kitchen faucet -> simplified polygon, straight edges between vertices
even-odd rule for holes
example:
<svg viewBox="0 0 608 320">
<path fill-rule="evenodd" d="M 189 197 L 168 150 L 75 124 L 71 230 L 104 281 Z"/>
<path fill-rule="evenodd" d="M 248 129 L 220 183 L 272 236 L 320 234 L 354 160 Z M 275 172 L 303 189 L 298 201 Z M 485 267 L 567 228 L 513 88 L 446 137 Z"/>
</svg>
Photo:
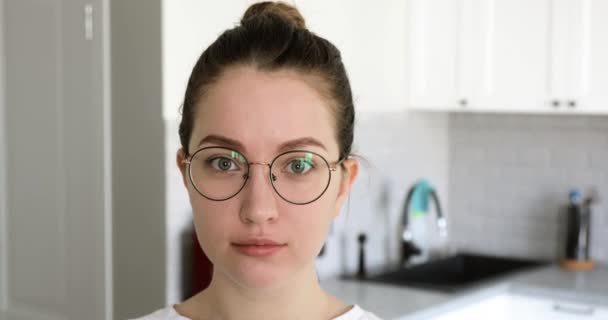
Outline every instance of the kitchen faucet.
<svg viewBox="0 0 608 320">
<path fill-rule="evenodd" d="M 447 237 L 447 221 L 442 211 L 439 199 L 435 190 L 427 181 L 423 179 L 414 184 L 408 191 L 405 202 L 403 212 L 401 235 L 401 251 L 400 268 L 408 263 L 409 259 L 413 256 L 423 254 L 422 250 L 418 245 L 414 243 L 413 234 L 410 229 L 409 220 L 409 216 L 411 211 L 416 215 L 426 214 L 428 207 L 428 198 L 431 197 L 435 205 L 437 214 L 436 220 L 439 237 L 443 239 Z M 413 204 L 414 210 L 409 209 Z"/>
</svg>

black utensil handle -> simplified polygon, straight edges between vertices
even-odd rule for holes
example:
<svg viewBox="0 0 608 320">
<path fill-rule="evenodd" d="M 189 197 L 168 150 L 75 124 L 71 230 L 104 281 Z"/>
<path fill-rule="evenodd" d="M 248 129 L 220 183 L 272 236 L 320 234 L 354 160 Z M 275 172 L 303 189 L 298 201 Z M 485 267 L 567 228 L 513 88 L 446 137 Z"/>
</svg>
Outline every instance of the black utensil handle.
<svg viewBox="0 0 608 320">
<path fill-rule="evenodd" d="M 367 239 L 367 237 L 364 233 L 360 233 L 358 237 L 359 247 L 359 255 L 358 268 L 357 277 L 360 278 L 365 278 L 367 275 L 365 264 L 365 243 Z"/>
</svg>

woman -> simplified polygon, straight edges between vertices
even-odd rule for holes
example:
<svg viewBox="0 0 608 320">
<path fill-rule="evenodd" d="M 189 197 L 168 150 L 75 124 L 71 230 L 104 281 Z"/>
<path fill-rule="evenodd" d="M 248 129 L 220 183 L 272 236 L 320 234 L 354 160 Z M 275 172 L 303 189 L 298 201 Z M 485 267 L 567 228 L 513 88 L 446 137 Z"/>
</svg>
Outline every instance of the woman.
<svg viewBox="0 0 608 320">
<path fill-rule="evenodd" d="M 295 8 L 283 3 L 264 2 L 252 5 L 245 13 L 239 26 L 224 32 L 201 56 L 193 69 L 186 91 L 179 133 L 182 147 L 177 154 L 177 161 L 193 208 L 195 229 L 201 246 L 214 266 L 212 280 L 208 288 L 179 304 L 158 311 L 142 319 L 379 319 L 357 306 L 349 305 L 328 294 L 320 287 L 314 267 L 314 261 L 322 246 L 332 221 L 339 213 L 358 172 L 358 163 L 349 157 L 353 138 L 354 112 L 350 86 L 338 49 L 329 42 L 306 29 L 304 19 Z"/>
</svg>

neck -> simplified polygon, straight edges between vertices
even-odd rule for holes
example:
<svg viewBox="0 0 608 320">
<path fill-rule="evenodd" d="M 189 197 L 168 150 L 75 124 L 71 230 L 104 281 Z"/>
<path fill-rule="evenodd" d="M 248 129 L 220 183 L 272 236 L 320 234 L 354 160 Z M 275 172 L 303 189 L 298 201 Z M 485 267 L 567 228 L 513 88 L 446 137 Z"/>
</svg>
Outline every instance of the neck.
<svg viewBox="0 0 608 320">
<path fill-rule="evenodd" d="M 332 312 L 332 298 L 320 286 L 313 265 L 297 274 L 283 284 L 271 289 L 255 289 L 242 287 L 220 272 L 214 271 L 211 284 L 202 294 L 201 300 L 205 301 L 206 313 L 210 319 L 221 319 L 226 320 L 239 319 L 328 319 Z"/>
</svg>

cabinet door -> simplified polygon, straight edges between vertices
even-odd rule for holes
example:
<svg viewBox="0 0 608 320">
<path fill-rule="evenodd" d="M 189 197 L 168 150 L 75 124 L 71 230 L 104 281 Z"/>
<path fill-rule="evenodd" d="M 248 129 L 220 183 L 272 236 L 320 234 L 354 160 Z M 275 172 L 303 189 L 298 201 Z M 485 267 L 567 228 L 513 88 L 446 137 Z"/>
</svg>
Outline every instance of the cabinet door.
<svg viewBox="0 0 608 320">
<path fill-rule="evenodd" d="M 0 129 L 0 149 L 6 156 L 0 155 L 0 201 L 0 224 L 0 319 L 14 320 L 111 319 L 111 242 L 108 247 L 109 225 L 106 219 L 110 213 L 106 200 L 109 192 L 106 148 L 111 133 L 106 131 L 107 115 L 104 104 L 105 59 L 106 50 L 103 4 L 102 0 L 72 1 L 50 0 L 0 0 L 0 62 L 6 86 L 6 107 L 0 104 L 0 111 L 5 117 Z"/>
<path fill-rule="evenodd" d="M 309 29 L 332 42 L 341 52 L 342 58 L 348 73 L 357 112 L 381 112 L 402 109 L 406 99 L 404 91 L 405 50 L 404 45 L 406 16 L 405 1 L 387 1 L 378 6 L 368 1 L 336 1 L 308 0 L 298 2 L 298 7 L 306 19 L 306 23 Z"/>
<path fill-rule="evenodd" d="M 458 46 L 461 26 L 459 17 L 461 6 L 461 1 L 447 0 L 410 0 L 408 9 L 409 13 L 408 21 L 408 61 L 406 66 L 408 77 L 408 107 L 424 109 L 444 109 L 455 106 L 460 96 L 460 83 L 458 70 L 459 58 Z"/>
<path fill-rule="evenodd" d="M 506 111 L 536 111 L 547 107 L 549 103 L 548 91 L 549 63 L 549 46 L 552 0 L 474 0 L 472 5 L 474 23 L 472 38 L 469 54 L 473 62 L 470 70 L 461 70 L 472 74 L 472 86 L 474 90 L 470 105 L 475 109 Z"/>
<path fill-rule="evenodd" d="M 573 10 L 575 6 L 575 1 L 569 0 L 553 0 L 552 16 L 550 30 L 551 30 L 550 41 L 551 50 L 549 56 L 550 66 L 548 78 L 549 84 L 549 98 L 551 101 L 551 109 L 555 112 L 571 112 L 575 110 L 567 105 L 572 97 L 572 88 L 573 78 L 575 71 L 573 59 L 575 53 L 572 44 L 575 33 L 573 30 Z"/>
<path fill-rule="evenodd" d="M 576 109 L 583 112 L 608 113 L 608 33 L 608 1 L 602 0 L 569 0 L 572 14 L 573 35 L 570 44 L 573 49 L 573 55 L 570 61 L 572 68 L 572 81 L 569 99 L 576 103 Z"/>
</svg>

